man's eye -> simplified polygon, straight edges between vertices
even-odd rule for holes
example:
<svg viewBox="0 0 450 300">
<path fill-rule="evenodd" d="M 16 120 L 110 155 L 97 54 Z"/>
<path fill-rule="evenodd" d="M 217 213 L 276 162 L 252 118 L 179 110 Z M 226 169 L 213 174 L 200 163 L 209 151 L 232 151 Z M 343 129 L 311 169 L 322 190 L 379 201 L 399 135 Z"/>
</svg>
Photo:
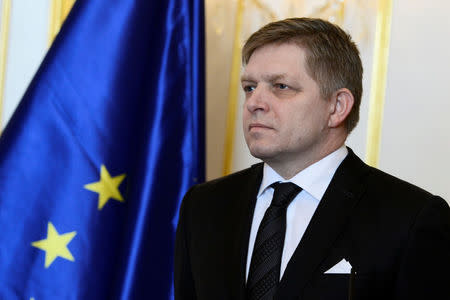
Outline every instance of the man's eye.
<svg viewBox="0 0 450 300">
<path fill-rule="evenodd" d="M 253 86 L 247 85 L 249 86 L 244 86 L 243 88 L 244 92 L 251 92 L 256 88 Z"/>
<path fill-rule="evenodd" d="M 280 89 L 284 90 L 289 88 L 286 84 L 278 83 L 279 84 L 275 84 L 275 88 L 276 86 L 279 90 Z"/>
</svg>

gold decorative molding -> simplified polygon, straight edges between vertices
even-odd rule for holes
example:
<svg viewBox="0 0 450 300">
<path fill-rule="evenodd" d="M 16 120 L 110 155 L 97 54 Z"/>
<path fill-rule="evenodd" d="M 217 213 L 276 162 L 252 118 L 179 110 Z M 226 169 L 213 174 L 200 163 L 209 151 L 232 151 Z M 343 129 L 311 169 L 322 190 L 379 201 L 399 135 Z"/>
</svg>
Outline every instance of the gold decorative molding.
<svg viewBox="0 0 450 300">
<path fill-rule="evenodd" d="M 1 44 L 0 53 L 0 126 L 1 126 L 2 119 L 3 113 L 3 105 L 4 89 L 6 73 L 6 67 L 7 55 L 9 36 L 10 14 L 11 6 L 11 0 L 3 0 L 2 5 L 0 31 L 0 46 Z M 0 127 L 1 134 L 2 128 Z"/>
<path fill-rule="evenodd" d="M 277 20 L 278 18 L 274 11 L 265 4 L 263 3 L 259 0 L 251 0 L 252 4 L 258 9 L 261 14 L 266 14 L 271 21 L 272 22 Z"/>
<path fill-rule="evenodd" d="M 374 52 L 370 98 L 366 153 L 366 163 L 374 167 L 378 166 L 381 140 L 381 135 L 383 115 L 388 61 L 390 39 L 392 7 L 392 0 L 379 0 L 378 4 L 376 30 Z"/>
<path fill-rule="evenodd" d="M 230 173 L 232 168 L 235 130 L 236 118 L 239 93 L 239 83 L 241 63 L 241 36 L 244 4 L 244 0 L 238 0 L 237 5 L 237 9 L 235 23 L 235 29 L 233 41 L 232 61 L 229 84 L 228 107 L 224 153 L 224 157 L 223 174 L 226 175 Z"/>
<path fill-rule="evenodd" d="M 346 0 L 329 0 L 314 9 L 311 16 L 314 17 L 321 17 L 327 20 L 340 26 L 344 23 Z"/>
<path fill-rule="evenodd" d="M 50 10 L 51 8 L 50 15 L 48 45 L 50 46 L 58 33 L 63 23 L 74 4 L 76 0 L 52 0 Z"/>
</svg>

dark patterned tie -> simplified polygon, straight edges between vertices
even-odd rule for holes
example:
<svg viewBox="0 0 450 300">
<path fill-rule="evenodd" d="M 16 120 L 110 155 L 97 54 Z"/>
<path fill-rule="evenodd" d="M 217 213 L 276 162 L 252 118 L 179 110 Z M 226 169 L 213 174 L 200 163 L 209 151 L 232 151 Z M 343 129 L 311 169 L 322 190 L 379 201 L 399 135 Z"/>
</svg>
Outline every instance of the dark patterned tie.
<svg viewBox="0 0 450 300">
<path fill-rule="evenodd" d="M 302 189 L 293 183 L 288 182 L 286 183 L 275 183 L 271 185 L 274 189 L 273 199 L 262 220 L 258 230 L 251 260 L 247 283 L 247 292 L 248 300 L 258 300 L 263 299 L 272 300 L 279 282 L 281 261 L 286 229 L 286 211 L 289 204 Z"/>
</svg>

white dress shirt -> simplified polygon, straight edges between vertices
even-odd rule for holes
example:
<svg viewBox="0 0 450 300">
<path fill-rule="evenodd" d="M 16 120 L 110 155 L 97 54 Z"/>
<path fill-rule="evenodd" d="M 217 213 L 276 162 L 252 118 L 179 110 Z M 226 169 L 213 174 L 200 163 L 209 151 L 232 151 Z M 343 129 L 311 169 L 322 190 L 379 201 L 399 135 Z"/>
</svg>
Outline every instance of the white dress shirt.
<svg viewBox="0 0 450 300">
<path fill-rule="evenodd" d="M 264 163 L 263 177 L 257 197 L 251 228 L 248 249 L 246 272 L 246 278 L 248 278 L 249 269 L 255 241 L 258 229 L 264 215 L 272 200 L 274 189 L 270 185 L 275 182 L 290 182 L 294 183 L 303 189 L 292 201 L 287 209 L 286 220 L 286 232 L 281 263 L 280 276 L 280 280 L 291 257 L 300 241 L 310 221 L 332 178 L 336 170 L 348 153 L 347 149 L 344 144 L 342 147 L 315 163 L 300 172 L 290 179 L 286 180 L 277 173 L 268 165 Z"/>
</svg>

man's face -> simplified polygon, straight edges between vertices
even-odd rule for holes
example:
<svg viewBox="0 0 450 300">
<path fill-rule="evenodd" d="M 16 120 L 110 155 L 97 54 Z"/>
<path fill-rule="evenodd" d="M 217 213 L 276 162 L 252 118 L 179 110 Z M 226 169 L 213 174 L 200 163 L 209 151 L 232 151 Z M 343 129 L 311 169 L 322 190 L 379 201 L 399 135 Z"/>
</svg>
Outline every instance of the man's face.
<svg viewBox="0 0 450 300">
<path fill-rule="evenodd" d="M 246 95 L 243 113 L 243 126 L 246 142 L 252 155 L 267 162 L 288 163 L 302 157 L 313 157 L 316 153 L 320 153 L 325 144 L 328 127 L 328 120 L 331 108 L 330 103 L 321 97 L 318 84 L 308 75 L 305 66 L 305 51 L 296 45 L 290 44 L 270 45 L 259 48 L 253 52 L 245 68 L 242 78 L 242 86 Z"/>
</svg>

